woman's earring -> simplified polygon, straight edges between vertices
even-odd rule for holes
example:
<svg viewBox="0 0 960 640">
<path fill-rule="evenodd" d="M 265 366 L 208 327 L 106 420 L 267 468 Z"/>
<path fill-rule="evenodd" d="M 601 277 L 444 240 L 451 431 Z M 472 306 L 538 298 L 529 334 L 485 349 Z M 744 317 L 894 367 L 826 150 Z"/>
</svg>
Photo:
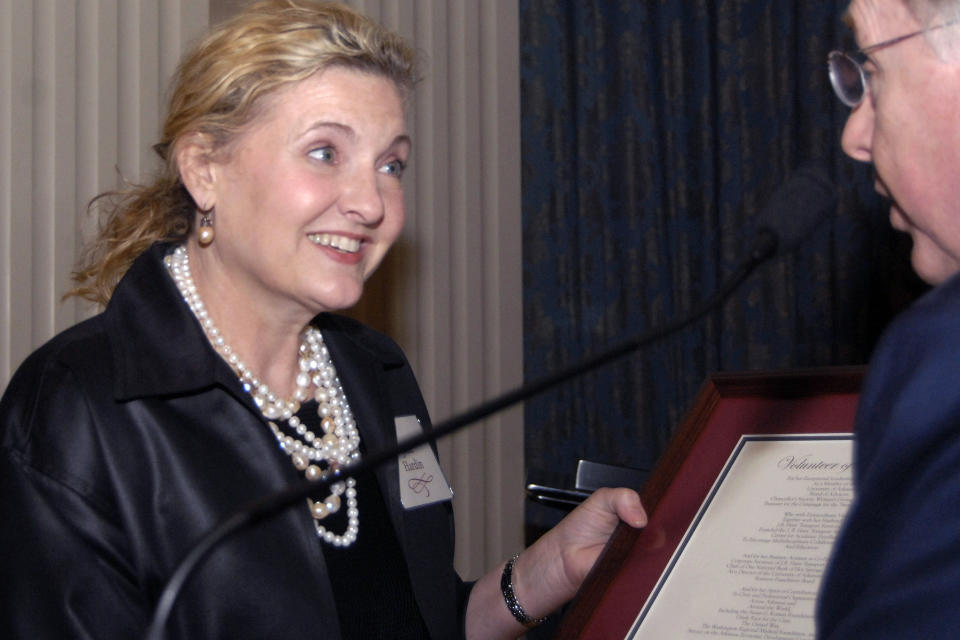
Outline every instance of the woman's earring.
<svg viewBox="0 0 960 640">
<path fill-rule="evenodd" d="M 209 246 L 214 240 L 215 236 L 215 232 L 211 218 L 212 212 L 212 208 L 201 212 L 201 218 L 199 226 L 198 240 L 200 245 L 204 247 Z"/>
</svg>

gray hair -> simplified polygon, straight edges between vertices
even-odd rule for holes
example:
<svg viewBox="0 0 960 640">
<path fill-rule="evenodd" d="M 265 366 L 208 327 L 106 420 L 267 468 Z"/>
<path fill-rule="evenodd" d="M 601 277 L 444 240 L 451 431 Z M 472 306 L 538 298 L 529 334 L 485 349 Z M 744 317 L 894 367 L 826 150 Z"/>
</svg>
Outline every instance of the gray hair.
<svg viewBox="0 0 960 640">
<path fill-rule="evenodd" d="M 916 19 L 926 28 L 949 23 L 958 23 L 955 28 L 936 29 L 928 32 L 925 37 L 935 51 L 943 60 L 953 62 L 960 62 L 960 0 L 904 0 L 907 7 Z"/>
</svg>

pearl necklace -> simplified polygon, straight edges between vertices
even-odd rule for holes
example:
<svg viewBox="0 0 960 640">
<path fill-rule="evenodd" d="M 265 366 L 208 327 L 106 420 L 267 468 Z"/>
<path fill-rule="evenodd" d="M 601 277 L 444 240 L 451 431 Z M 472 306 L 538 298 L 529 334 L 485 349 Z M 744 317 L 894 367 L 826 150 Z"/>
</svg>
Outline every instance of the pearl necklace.
<svg viewBox="0 0 960 640">
<path fill-rule="evenodd" d="M 265 418 L 281 450 L 289 456 L 294 466 L 310 480 L 317 480 L 338 472 L 340 468 L 359 459 L 359 435 L 353 415 L 320 331 L 311 326 L 305 330 L 299 348 L 299 367 L 293 399 L 285 399 L 277 396 L 249 370 L 229 345 L 214 324 L 201 299 L 191 275 L 186 248 L 181 244 L 165 257 L 165 264 L 185 301 L 202 326 L 210 343 L 231 367 Z M 322 501 L 306 500 L 319 538 L 334 546 L 347 547 L 356 540 L 359 528 L 359 515 L 355 478 L 330 484 L 330 494 Z M 296 415 L 301 403 L 312 395 L 317 402 L 323 433 L 319 435 L 307 429 Z M 342 505 L 341 496 L 345 496 L 347 505 L 347 525 L 343 534 L 335 534 L 320 523 L 326 517 L 339 511 Z M 294 435 L 285 434 L 275 420 L 285 420 Z"/>
</svg>

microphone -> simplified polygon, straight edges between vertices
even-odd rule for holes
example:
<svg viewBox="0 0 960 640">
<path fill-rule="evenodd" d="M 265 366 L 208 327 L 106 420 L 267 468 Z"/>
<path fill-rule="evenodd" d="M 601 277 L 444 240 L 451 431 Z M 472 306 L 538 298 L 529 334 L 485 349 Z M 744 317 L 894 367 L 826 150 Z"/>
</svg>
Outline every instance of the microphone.
<svg viewBox="0 0 960 640">
<path fill-rule="evenodd" d="M 831 212 L 836 201 L 835 189 L 823 168 L 809 166 L 797 170 L 774 194 L 756 218 L 759 222 L 748 255 L 721 284 L 714 293 L 681 318 L 618 343 L 596 354 L 586 357 L 559 371 L 543 376 L 436 424 L 431 430 L 406 439 L 392 448 L 368 455 L 322 479 L 314 481 L 306 480 L 250 504 L 232 515 L 205 535 L 180 563 L 168 581 L 158 601 L 146 636 L 146 640 L 162 640 L 164 628 L 180 591 L 195 568 L 226 537 L 326 488 L 346 475 L 359 475 L 419 446 L 431 442 L 591 370 L 595 369 L 684 328 L 720 305 L 757 267 L 777 254 L 794 250 Z"/>
<path fill-rule="evenodd" d="M 771 233 L 776 241 L 773 249 L 781 254 L 793 252 L 808 238 L 833 211 L 837 200 L 836 191 L 825 169 L 818 165 L 809 164 L 797 169 L 773 194 L 755 218 L 756 229 L 754 233 L 754 250 L 761 249 L 768 241 L 763 237 Z"/>
</svg>

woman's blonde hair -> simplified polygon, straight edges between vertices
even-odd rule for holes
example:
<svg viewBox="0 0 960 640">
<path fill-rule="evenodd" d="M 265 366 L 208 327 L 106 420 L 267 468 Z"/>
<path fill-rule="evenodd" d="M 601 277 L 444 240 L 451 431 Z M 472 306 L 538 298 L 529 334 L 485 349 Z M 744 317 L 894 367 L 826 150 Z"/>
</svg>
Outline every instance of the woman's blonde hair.
<svg viewBox="0 0 960 640">
<path fill-rule="evenodd" d="M 116 285 L 136 257 L 156 241 L 183 241 L 190 234 L 198 207 L 180 180 L 175 149 L 188 135 L 202 133 L 213 141 L 213 150 L 223 149 L 254 116 L 260 100 L 279 88 L 304 79 L 331 66 L 347 67 L 380 75 L 392 81 L 406 100 L 416 83 L 415 54 L 402 38 L 343 5 L 311 0 L 258 0 L 212 30 L 181 62 L 171 82 L 171 94 L 160 142 L 153 146 L 165 164 L 151 184 L 129 186 L 96 196 L 88 208 L 103 215 L 100 231 L 96 239 L 85 248 L 73 276 L 76 286 L 70 293 L 106 305 Z"/>
</svg>

